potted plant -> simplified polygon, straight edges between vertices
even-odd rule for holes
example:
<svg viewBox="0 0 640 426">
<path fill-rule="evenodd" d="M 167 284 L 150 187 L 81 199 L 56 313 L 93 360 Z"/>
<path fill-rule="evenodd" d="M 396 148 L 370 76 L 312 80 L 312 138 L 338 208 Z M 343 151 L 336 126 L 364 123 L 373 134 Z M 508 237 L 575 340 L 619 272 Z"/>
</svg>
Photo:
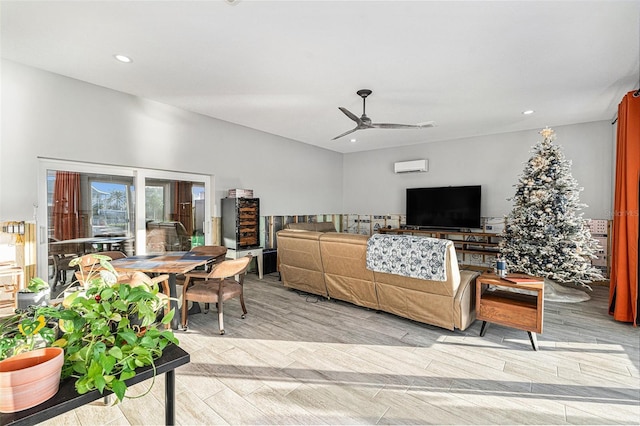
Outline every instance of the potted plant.
<svg viewBox="0 0 640 426">
<path fill-rule="evenodd" d="M 79 273 L 84 289 L 65 298 L 64 309 L 60 311 L 60 324 L 65 352 L 65 363 L 62 374 L 63 378 L 71 376 L 76 378 L 76 390 L 81 394 L 96 389 L 102 393 L 106 390 L 112 391 L 120 401 L 125 397 L 126 389 L 125 380 L 134 377 L 136 368 L 153 364 L 168 344 L 179 344 L 171 330 L 165 329 L 164 325 L 169 324 L 174 314 L 173 310 L 159 319 L 158 314 L 164 306 L 157 286 L 146 274 L 119 276 L 110 263 L 109 256 L 89 255 L 98 262 L 86 272 L 82 267 Z M 70 262 L 80 265 L 87 262 L 86 255 Z M 141 276 L 147 278 L 146 282 L 134 279 Z"/>
<path fill-rule="evenodd" d="M 30 306 L 45 306 L 49 303 L 50 297 L 50 289 L 49 284 L 40 278 L 37 277 L 30 280 L 29 284 L 26 289 L 22 289 L 17 292 L 17 310 L 21 311 L 26 309 Z"/>
<path fill-rule="evenodd" d="M 137 368 L 153 364 L 168 344 L 179 344 L 172 331 L 164 328 L 171 320 L 174 314 L 173 310 L 161 317 L 157 314 L 165 307 L 157 286 L 151 278 L 141 273 L 120 276 L 113 268 L 108 257 L 99 255 L 91 255 L 97 262 L 97 267 L 84 271 L 81 267 L 78 280 L 83 284 L 82 290 L 67 296 L 59 307 L 33 307 L 3 321 L 0 337 L 0 359 L 40 346 L 49 347 L 59 347 L 64 349 L 64 363 L 61 374 L 62 379 L 72 377 L 76 379 L 75 386 L 78 393 L 83 394 L 95 389 L 101 392 L 112 391 L 120 402 L 126 395 L 126 380 L 135 376 Z M 59 326 L 59 336 L 46 325 L 51 319 Z M 87 261 L 81 257 L 73 261 L 79 263 Z"/>
<path fill-rule="evenodd" d="M 36 307 L 32 305 L 25 309 L 0 320 L 0 412 L 13 412 L 23 410 L 37 405 L 53 396 L 58 390 L 64 358 L 64 353 L 60 345 L 61 341 L 56 341 L 56 326 L 50 321 L 57 317 L 58 309 L 50 307 Z"/>
<path fill-rule="evenodd" d="M 32 305 L 25 309 L 17 311 L 13 314 L 6 317 L 0 318 L 0 361 L 12 356 L 33 350 L 40 347 L 46 347 L 53 346 L 57 336 L 56 326 L 55 322 L 59 316 L 59 308 L 44 306 L 36 306 Z"/>
</svg>

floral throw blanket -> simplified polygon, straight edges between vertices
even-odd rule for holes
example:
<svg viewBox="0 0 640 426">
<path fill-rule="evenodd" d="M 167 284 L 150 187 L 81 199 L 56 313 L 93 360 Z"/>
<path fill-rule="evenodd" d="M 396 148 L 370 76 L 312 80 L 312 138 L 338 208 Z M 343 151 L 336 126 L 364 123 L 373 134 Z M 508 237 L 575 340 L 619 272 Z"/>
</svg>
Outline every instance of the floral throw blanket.
<svg viewBox="0 0 640 426">
<path fill-rule="evenodd" d="M 447 281 L 445 263 L 447 247 L 453 242 L 447 240 L 407 235 L 397 235 L 375 234 L 368 239 L 366 259 L 367 269 L 378 272 L 388 273 L 417 278 L 438 281 Z"/>
</svg>

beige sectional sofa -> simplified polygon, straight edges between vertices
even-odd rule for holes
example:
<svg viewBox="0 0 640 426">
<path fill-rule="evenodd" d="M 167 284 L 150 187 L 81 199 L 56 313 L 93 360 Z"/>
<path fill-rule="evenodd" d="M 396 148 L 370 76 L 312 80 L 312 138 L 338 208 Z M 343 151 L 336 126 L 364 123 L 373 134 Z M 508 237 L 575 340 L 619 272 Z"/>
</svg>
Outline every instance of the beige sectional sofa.
<svg viewBox="0 0 640 426">
<path fill-rule="evenodd" d="M 475 319 L 475 277 L 479 274 L 474 271 L 459 271 L 455 250 L 452 244 L 447 247 L 445 261 L 446 281 L 435 281 L 368 270 L 366 261 L 368 237 L 363 235 L 284 229 L 277 232 L 278 255 L 281 278 L 285 286 L 322 296 L 350 302 L 357 305 L 392 313 L 406 318 L 452 330 L 465 330 Z"/>
</svg>

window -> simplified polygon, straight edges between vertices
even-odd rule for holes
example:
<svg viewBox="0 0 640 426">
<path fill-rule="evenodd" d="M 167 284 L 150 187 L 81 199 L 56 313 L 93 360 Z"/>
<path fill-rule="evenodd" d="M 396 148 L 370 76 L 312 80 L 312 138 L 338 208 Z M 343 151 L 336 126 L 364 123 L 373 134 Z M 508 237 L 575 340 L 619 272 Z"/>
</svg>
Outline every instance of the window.
<svg viewBox="0 0 640 426">
<path fill-rule="evenodd" d="M 39 205 L 47 208 L 37 210 L 38 240 L 38 255 L 40 259 L 47 259 L 53 254 L 79 255 L 90 252 L 114 249 L 125 251 L 129 255 L 148 253 L 147 222 L 161 222 L 157 226 L 175 225 L 182 249 L 190 249 L 192 245 L 211 244 L 212 239 L 210 221 L 212 216 L 206 194 L 211 193 L 211 176 L 194 174 L 71 162 L 59 160 L 40 159 L 38 193 Z M 47 262 L 38 262 L 38 276 L 49 276 L 52 271 L 47 271 Z M 166 251 L 175 250 L 174 246 L 164 244 Z M 136 193 L 135 187 L 146 189 Z"/>
<path fill-rule="evenodd" d="M 163 186 L 151 185 L 147 184 L 145 187 L 145 220 L 160 221 L 165 219 L 165 203 L 164 188 Z"/>
</svg>

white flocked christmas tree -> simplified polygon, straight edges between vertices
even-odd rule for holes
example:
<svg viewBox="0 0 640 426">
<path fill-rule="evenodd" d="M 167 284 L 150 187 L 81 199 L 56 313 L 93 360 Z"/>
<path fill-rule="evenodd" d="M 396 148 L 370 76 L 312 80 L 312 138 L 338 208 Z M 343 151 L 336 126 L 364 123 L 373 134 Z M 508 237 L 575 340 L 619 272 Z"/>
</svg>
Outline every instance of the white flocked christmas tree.
<svg viewBox="0 0 640 426">
<path fill-rule="evenodd" d="M 597 251 L 598 243 L 591 235 L 587 222 L 578 211 L 587 206 L 579 202 L 579 193 L 581 189 L 571 173 L 571 162 L 565 158 L 560 146 L 554 144 L 555 135 L 553 130 L 546 128 L 540 132 L 544 139 L 533 147 L 531 157 L 526 164 L 517 184 L 515 196 L 509 200 L 514 202 L 513 209 L 506 218 L 505 228 L 500 245 L 501 256 L 506 260 L 508 272 L 520 272 L 561 283 L 568 283 L 585 288 L 590 288 L 586 283 L 604 279 L 598 269 L 592 266 L 591 261 Z"/>
</svg>

